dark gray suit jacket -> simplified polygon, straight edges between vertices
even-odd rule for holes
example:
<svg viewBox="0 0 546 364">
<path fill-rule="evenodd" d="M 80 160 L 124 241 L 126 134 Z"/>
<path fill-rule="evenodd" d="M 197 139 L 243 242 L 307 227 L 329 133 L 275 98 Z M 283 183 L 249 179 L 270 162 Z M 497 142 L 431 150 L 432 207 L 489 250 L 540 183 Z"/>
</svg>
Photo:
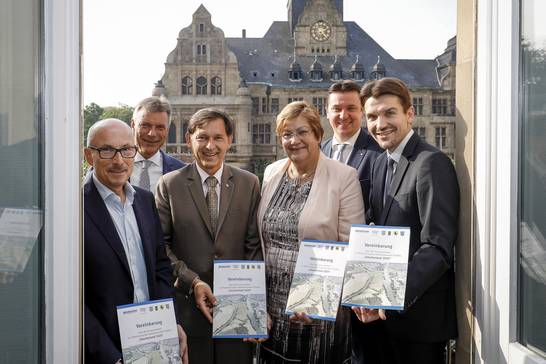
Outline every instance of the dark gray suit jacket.
<svg viewBox="0 0 546 364">
<path fill-rule="evenodd" d="M 456 174 L 451 160 L 439 150 L 423 141 L 417 134 L 413 134 L 406 146 L 396 170 L 383 207 L 383 189 L 386 170 L 387 154 L 382 154 L 375 162 L 372 174 L 372 188 L 370 206 L 367 212 L 367 221 L 379 225 L 411 227 L 408 274 L 404 312 L 389 311 L 385 326 L 393 337 L 404 340 L 423 342 L 438 342 L 456 337 L 457 333 L 454 292 L 453 251 L 458 229 L 459 199 L 459 189 Z"/>
<path fill-rule="evenodd" d="M 260 191 L 258 178 L 249 172 L 224 164 L 221 187 L 217 234 L 212 233 L 208 218 L 207 206 L 200 177 L 195 162 L 185 167 L 162 176 L 158 183 L 156 194 L 156 202 L 173 271 L 179 282 L 176 292 L 176 304 L 179 317 L 189 337 L 209 338 L 210 342 L 202 350 L 212 351 L 213 346 L 212 337 L 212 326 L 205 317 L 197 308 L 193 296 L 188 295 L 193 279 L 198 276 L 213 288 L 213 260 L 263 260 L 257 225 L 257 210 L 260 199 Z M 221 358 L 220 362 L 245 362 L 247 358 Z M 202 349 L 194 347 L 189 349 L 191 354 Z"/>
<path fill-rule="evenodd" d="M 358 174 L 363 196 L 365 209 L 368 209 L 369 205 L 370 191 L 370 181 L 373 163 L 375 160 L 383 151 L 373 138 L 363 126 L 356 141 L 352 152 L 346 164 L 356 169 Z M 323 143 L 321 147 L 322 152 L 327 156 L 331 158 L 332 156 L 332 137 Z"/>
</svg>

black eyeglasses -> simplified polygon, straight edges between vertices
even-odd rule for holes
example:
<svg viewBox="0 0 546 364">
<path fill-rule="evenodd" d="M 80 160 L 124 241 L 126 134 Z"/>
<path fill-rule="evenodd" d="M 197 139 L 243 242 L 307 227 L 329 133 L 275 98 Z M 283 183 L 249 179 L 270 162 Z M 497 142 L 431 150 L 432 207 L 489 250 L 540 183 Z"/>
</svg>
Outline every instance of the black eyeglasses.
<svg viewBox="0 0 546 364">
<path fill-rule="evenodd" d="M 134 146 L 120 148 L 104 147 L 100 148 L 89 146 L 88 148 L 98 151 L 99 155 L 101 159 L 111 159 L 115 158 L 115 155 L 119 152 L 123 158 L 134 158 L 137 152 L 138 148 Z"/>
</svg>

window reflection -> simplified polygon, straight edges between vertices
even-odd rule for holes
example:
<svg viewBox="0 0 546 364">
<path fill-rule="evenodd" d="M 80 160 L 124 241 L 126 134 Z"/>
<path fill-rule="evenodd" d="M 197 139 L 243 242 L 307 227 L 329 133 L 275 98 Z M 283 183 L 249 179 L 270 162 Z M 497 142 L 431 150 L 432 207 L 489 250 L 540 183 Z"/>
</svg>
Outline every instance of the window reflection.
<svg viewBox="0 0 546 364">
<path fill-rule="evenodd" d="M 0 212 L 0 363 L 40 363 L 40 350 L 42 337 L 42 283 L 43 279 L 41 241 L 43 221 L 42 210 L 42 183 L 41 124 L 37 117 L 39 88 L 37 80 L 41 79 L 38 74 L 41 26 L 41 0 L 2 0 L 0 6 Z"/>
<path fill-rule="evenodd" d="M 520 295 L 519 300 L 520 330 L 520 339 L 521 343 L 546 357 L 546 207 L 546 25 L 540 16 L 546 12 L 546 2 L 539 0 L 522 0 L 522 23 L 521 55 L 522 73 L 521 78 L 522 104 L 520 140 L 521 149 L 520 158 L 520 229 L 519 233 L 520 245 Z"/>
</svg>

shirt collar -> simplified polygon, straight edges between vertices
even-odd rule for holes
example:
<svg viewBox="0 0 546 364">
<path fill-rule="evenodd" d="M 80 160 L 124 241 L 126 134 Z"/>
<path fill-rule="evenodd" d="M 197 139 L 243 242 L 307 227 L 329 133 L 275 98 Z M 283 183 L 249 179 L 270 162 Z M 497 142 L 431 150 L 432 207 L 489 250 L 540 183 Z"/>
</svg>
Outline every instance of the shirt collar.
<svg viewBox="0 0 546 364">
<path fill-rule="evenodd" d="M 94 170 L 92 176 L 92 177 L 96 187 L 103 201 L 105 201 L 113 195 L 119 199 L 119 196 L 113 191 L 102 183 L 99 180 L 96 176 Z M 136 191 L 127 181 L 124 186 L 124 191 L 126 196 L 126 200 L 132 205 Z"/>
<path fill-rule="evenodd" d="M 161 167 L 162 165 L 162 156 L 159 150 L 153 155 L 153 156 L 147 159 L 149 161 L 150 161 L 157 166 Z M 135 162 L 140 162 L 144 160 L 147 160 L 138 152 L 137 153 L 135 157 Z"/>
<path fill-rule="evenodd" d="M 405 148 L 405 147 L 409 141 L 414 132 L 411 128 L 410 130 L 395 150 L 391 153 L 387 150 L 387 155 L 391 158 L 397 163 L 399 163 L 400 159 Z"/>
<path fill-rule="evenodd" d="M 337 140 L 336 136 L 334 135 L 332 139 L 332 146 L 335 146 L 341 144 L 349 144 L 353 148 L 359 135 L 361 131 L 360 127 L 357 132 L 347 140 L 345 142 L 341 142 Z"/>
<path fill-rule="evenodd" d="M 202 184 L 203 182 L 204 184 L 206 180 L 210 175 L 201 168 L 197 162 L 195 164 L 197 168 L 197 170 L 200 176 Z M 221 177 L 223 172 L 224 164 L 223 162 L 221 166 L 218 170 L 213 176 L 216 177 L 217 180 L 219 185 L 221 184 Z"/>
</svg>

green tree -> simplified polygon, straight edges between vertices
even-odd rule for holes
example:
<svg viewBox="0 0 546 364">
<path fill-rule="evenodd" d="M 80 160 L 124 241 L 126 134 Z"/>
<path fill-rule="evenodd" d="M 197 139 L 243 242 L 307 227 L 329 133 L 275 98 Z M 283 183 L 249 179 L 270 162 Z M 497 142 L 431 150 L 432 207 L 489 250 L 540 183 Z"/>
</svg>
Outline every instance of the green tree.
<svg viewBox="0 0 546 364">
<path fill-rule="evenodd" d="M 91 125 L 92 125 L 97 121 L 101 119 L 101 116 L 105 109 L 93 102 L 85 106 L 84 111 L 84 143 L 87 137 L 87 133 Z"/>
<path fill-rule="evenodd" d="M 125 104 L 120 104 L 116 107 L 105 107 L 103 112 L 101 115 L 101 119 L 114 118 L 122 120 L 129 124 L 131 120 L 134 108 L 129 106 Z"/>
</svg>

